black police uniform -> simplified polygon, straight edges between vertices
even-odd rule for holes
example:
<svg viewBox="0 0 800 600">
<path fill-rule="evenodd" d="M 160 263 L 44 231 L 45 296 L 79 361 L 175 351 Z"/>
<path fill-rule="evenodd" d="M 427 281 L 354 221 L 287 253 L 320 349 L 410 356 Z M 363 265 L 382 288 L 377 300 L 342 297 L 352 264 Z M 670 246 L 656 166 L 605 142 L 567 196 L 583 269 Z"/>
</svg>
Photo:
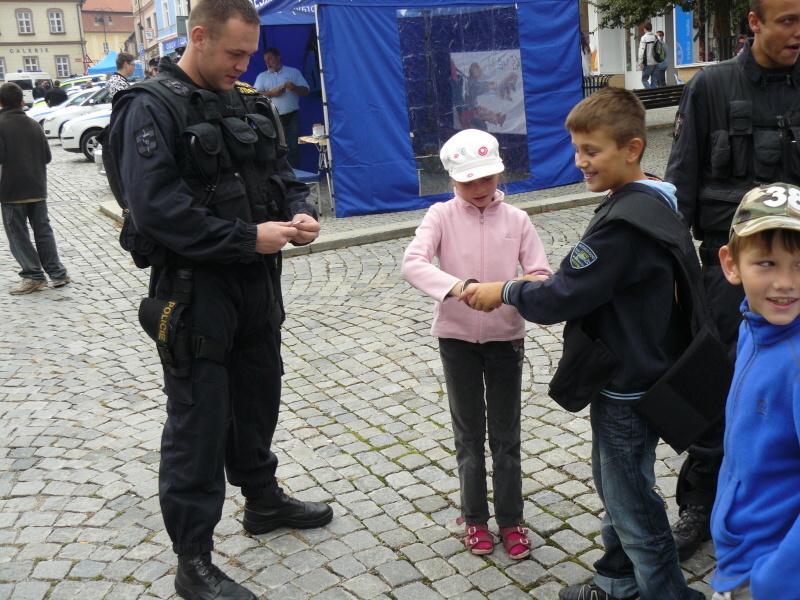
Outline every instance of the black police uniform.
<svg viewBox="0 0 800 600">
<path fill-rule="evenodd" d="M 290 220 L 298 212 L 318 217 L 306 200 L 308 188 L 294 177 L 269 114 L 271 108 L 267 100 L 243 95 L 237 90 L 217 93 L 199 89 L 178 66 L 162 61 L 160 75 L 116 95 L 109 135 L 111 149 L 119 162 L 119 174 L 138 250 L 152 266 L 150 296 L 165 309 L 162 332 L 168 341 L 158 346 L 164 366 L 168 413 L 162 436 L 159 494 L 165 524 L 177 554 L 194 555 L 211 551 L 213 530 L 220 518 L 225 494 L 225 475 L 249 500 L 281 494 L 274 477 L 278 459 L 270 449 L 279 409 L 281 375 L 280 326 L 284 316 L 280 288 L 280 253 L 267 256 L 256 253 L 256 223 L 271 220 Z"/>
<path fill-rule="evenodd" d="M 742 288 L 728 283 L 719 264 L 718 251 L 727 242 L 733 214 L 745 192 L 758 184 L 779 181 L 800 184 L 800 61 L 793 68 L 765 69 L 756 62 L 748 45 L 736 58 L 703 69 L 687 85 L 677 112 L 673 143 L 665 177 L 676 186 L 680 212 L 701 243 L 700 252 L 703 268 L 703 282 L 720 337 L 734 353 L 740 322 L 739 307 L 744 296 Z M 693 505 L 710 512 L 716 493 L 716 483 L 722 456 L 723 426 L 721 422 L 691 449 L 678 478 L 677 503 L 683 507 Z"/>
</svg>

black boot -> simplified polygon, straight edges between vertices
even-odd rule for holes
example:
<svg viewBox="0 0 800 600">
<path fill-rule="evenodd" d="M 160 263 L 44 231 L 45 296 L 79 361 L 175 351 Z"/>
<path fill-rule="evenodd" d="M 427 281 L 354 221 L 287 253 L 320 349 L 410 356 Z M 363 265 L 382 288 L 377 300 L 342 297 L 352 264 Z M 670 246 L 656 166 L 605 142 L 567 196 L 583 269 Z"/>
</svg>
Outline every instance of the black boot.
<svg viewBox="0 0 800 600">
<path fill-rule="evenodd" d="M 711 539 L 709 509 L 702 506 L 688 505 L 681 508 L 680 518 L 671 529 L 680 561 L 684 561 L 688 559 L 695 553 L 702 543 Z"/>
<path fill-rule="evenodd" d="M 304 529 L 324 526 L 332 520 L 333 514 L 331 507 L 324 503 L 318 502 L 304 502 L 288 496 L 280 489 L 276 498 L 246 499 L 243 522 L 244 529 L 250 534 L 262 534 L 281 527 Z"/>
<path fill-rule="evenodd" d="M 177 573 L 175 579 L 175 589 L 179 596 L 188 600 L 257 600 L 256 596 L 251 592 L 231 579 L 212 563 L 210 553 L 194 555 L 180 555 Z"/>
</svg>

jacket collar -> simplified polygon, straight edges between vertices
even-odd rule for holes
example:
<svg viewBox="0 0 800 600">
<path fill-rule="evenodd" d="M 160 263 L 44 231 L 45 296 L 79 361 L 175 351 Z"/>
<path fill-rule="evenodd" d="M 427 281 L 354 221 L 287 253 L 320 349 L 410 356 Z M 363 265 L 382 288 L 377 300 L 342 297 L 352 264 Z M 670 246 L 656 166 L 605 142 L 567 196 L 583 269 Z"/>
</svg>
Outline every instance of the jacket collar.
<svg viewBox="0 0 800 600">
<path fill-rule="evenodd" d="M 752 53 L 751 48 L 752 42 L 748 42 L 740 54 L 734 58 L 745 75 L 753 84 L 766 85 L 768 76 L 789 77 L 793 83 L 795 87 L 800 87 L 800 60 L 798 60 L 792 68 L 780 69 L 766 69 L 757 63 Z"/>
<path fill-rule="evenodd" d="M 492 201 L 484 210 L 484 212 L 496 210 L 497 206 L 504 201 L 505 193 L 499 190 L 496 190 Z M 468 210 L 473 210 L 479 213 L 479 209 L 469 202 L 457 194 L 454 189 L 454 197 L 458 205 Z"/>
<path fill-rule="evenodd" d="M 0 115 L 20 114 L 24 114 L 24 110 L 21 108 L 3 108 L 1 109 L 0 110 Z"/>
<path fill-rule="evenodd" d="M 800 316 L 787 325 L 774 325 L 769 322 L 761 315 L 750 311 L 746 298 L 740 308 L 742 314 L 745 320 L 746 325 L 749 329 L 756 345 L 761 346 L 768 346 L 779 342 L 788 337 L 800 335 Z"/>
</svg>

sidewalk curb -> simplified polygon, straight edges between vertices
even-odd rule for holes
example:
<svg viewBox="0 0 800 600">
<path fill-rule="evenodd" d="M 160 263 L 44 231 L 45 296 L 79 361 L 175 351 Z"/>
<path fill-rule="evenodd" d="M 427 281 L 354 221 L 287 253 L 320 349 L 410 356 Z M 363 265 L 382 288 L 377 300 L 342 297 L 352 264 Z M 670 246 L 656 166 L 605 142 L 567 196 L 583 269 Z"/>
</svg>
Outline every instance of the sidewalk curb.
<svg viewBox="0 0 800 600">
<path fill-rule="evenodd" d="M 412 236 L 422 219 L 415 219 L 406 221 L 356 229 L 338 233 L 321 235 L 315 242 L 306 246 L 288 247 L 282 251 L 285 258 L 374 243 Z M 537 214 L 597 204 L 605 194 L 587 193 L 577 193 L 546 199 L 525 201 L 513 205 L 529 214 Z M 99 211 L 121 225 L 122 221 L 121 209 L 114 200 L 100 203 Z"/>
</svg>

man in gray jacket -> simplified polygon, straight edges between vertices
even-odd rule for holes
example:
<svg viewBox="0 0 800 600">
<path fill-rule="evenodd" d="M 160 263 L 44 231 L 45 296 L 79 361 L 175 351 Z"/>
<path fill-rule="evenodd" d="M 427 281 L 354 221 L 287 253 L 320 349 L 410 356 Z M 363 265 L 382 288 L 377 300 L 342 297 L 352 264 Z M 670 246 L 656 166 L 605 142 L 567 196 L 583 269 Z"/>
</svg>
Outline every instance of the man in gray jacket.
<svg viewBox="0 0 800 600">
<path fill-rule="evenodd" d="M 51 160 L 50 148 L 41 127 L 23 112 L 23 94 L 21 88 L 14 83 L 5 83 L 0 88 L 0 203 L 2 207 L 2 218 L 11 253 L 21 266 L 22 284 L 9 290 L 12 295 L 26 294 L 37 291 L 47 286 L 45 271 L 50 278 L 53 287 L 62 287 L 71 281 L 59 259 L 54 235 L 49 222 L 46 200 L 47 193 L 46 166 Z M 33 230 L 35 246 L 31 241 L 27 223 Z"/>
</svg>

